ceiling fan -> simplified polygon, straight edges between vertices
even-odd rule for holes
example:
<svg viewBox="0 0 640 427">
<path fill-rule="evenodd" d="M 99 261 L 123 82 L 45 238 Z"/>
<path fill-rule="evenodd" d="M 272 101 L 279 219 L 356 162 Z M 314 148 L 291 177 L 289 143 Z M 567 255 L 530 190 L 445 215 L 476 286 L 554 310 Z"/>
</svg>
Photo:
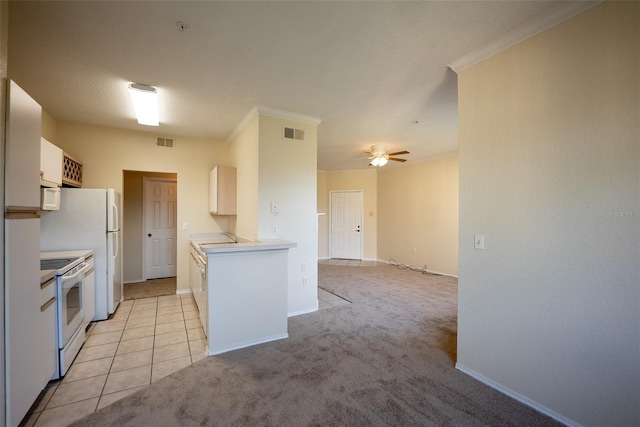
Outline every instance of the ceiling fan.
<svg viewBox="0 0 640 427">
<path fill-rule="evenodd" d="M 390 153 L 386 153 L 386 145 L 373 145 L 370 152 L 366 152 L 371 155 L 369 158 L 371 161 L 368 165 L 378 167 L 384 166 L 389 160 L 400 162 L 405 162 L 407 159 L 393 157 L 400 155 L 411 154 L 407 151 L 401 151 Z"/>
</svg>

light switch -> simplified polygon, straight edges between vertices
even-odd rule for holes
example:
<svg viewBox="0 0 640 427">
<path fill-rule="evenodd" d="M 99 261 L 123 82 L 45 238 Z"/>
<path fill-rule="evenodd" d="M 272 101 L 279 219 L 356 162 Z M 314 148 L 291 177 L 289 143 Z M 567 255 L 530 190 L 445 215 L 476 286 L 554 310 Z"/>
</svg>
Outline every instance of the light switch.
<svg viewBox="0 0 640 427">
<path fill-rule="evenodd" d="M 182 225 L 182 229 L 185 230 L 189 229 L 188 228 L 188 223 L 186 222 L 185 221 Z"/>
<path fill-rule="evenodd" d="M 484 250 L 484 235 L 474 235 L 474 247 L 475 249 Z"/>
<path fill-rule="evenodd" d="M 279 211 L 279 203 L 274 201 L 271 201 L 271 213 L 278 213 Z"/>
</svg>

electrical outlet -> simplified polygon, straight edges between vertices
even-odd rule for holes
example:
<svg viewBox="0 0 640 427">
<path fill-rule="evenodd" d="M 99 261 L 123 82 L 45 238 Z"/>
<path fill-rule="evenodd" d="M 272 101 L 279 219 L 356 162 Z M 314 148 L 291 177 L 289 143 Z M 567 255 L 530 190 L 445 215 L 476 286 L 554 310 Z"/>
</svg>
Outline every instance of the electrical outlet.
<svg viewBox="0 0 640 427">
<path fill-rule="evenodd" d="M 484 250 L 484 235 L 474 235 L 474 247 L 475 249 Z"/>
<path fill-rule="evenodd" d="M 278 230 L 277 226 L 273 225 L 275 226 L 272 226 L 272 235 L 274 235 L 274 236 L 278 234 Z"/>
<path fill-rule="evenodd" d="M 305 286 L 305 288 L 308 284 L 308 279 L 307 277 L 303 277 L 303 286 Z"/>
</svg>

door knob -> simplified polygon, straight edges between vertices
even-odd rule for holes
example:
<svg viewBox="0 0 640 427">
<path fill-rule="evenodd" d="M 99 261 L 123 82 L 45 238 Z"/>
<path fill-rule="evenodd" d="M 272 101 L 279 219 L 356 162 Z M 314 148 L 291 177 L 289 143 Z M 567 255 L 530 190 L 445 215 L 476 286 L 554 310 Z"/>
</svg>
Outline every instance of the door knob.
<svg viewBox="0 0 640 427">
<path fill-rule="evenodd" d="M 151 237 L 153 235 L 150 233 L 149 232 L 148 237 Z"/>
</svg>

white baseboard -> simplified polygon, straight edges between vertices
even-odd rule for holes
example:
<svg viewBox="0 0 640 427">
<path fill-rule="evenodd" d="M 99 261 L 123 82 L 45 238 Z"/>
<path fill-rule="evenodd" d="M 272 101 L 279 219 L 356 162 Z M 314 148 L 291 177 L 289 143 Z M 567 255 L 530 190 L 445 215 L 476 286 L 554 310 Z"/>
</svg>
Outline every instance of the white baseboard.
<svg viewBox="0 0 640 427">
<path fill-rule="evenodd" d="M 311 313 L 319 311 L 318 310 L 318 302 L 316 299 L 316 304 L 315 308 L 311 308 L 298 311 L 289 313 L 287 315 L 288 318 Z"/>
<path fill-rule="evenodd" d="M 425 271 L 428 273 L 430 273 L 443 276 L 451 277 L 457 279 L 458 279 L 458 276 L 442 272 L 426 269 Z M 393 265 L 387 260 L 375 260 L 375 261 L 383 263 L 390 265 Z"/>
<path fill-rule="evenodd" d="M 221 348 L 212 352 L 209 352 L 208 355 L 212 356 L 235 350 L 269 342 L 288 338 L 288 333 L 280 334 L 269 337 L 266 337 L 262 339 L 238 343 L 227 347 Z"/>
<path fill-rule="evenodd" d="M 573 420 L 569 419 L 529 398 L 506 387 L 458 363 L 456 363 L 455 367 L 462 372 L 485 384 L 510 397 L 554 419 L 559 422 L 571 427 L 581 427 L 583 426 Z"/>
<path fill-rule="evenodd" d="M 133 280 L 123 281 L 123 285 L 126 284 L 135 283 L 144 282 L 144 280 L 142 279 L 138 280 Z"/>
<path fill-rule="evenodd" d="M 176 294 L 180 295 L 185 294 L 191 294 L 192 292 L 193 291 L 189 288 L 185 289 L 180 289 L 176 291 Z"/>
</svg>

